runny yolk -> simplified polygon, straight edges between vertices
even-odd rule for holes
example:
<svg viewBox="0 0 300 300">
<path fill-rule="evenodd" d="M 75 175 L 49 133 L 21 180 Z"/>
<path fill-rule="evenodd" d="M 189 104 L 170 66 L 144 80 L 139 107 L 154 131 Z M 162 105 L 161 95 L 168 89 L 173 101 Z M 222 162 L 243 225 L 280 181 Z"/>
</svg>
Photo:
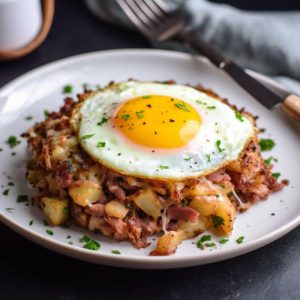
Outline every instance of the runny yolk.
<svg viewBox="0 0 300 300">
<path fill-rule="evenodd" d="M 148 95 L 131 99 L 122 104 L 115 113 L 114 118 L 114 125 L 129 139 L 133 142 L 140 145 L 156 148 L 175 148 L 184 146 L 197 135 L 201 124 L 201 118 L 195 109 L 187 103 L 181 100 L 167 96 L 153 95 Z"/>
</svg>

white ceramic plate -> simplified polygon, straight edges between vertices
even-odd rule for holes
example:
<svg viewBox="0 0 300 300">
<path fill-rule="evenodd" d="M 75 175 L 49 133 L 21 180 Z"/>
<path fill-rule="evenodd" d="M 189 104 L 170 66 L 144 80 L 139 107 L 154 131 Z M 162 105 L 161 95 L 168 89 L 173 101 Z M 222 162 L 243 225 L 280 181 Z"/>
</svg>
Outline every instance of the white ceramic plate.
<svg viewBox="0 0 300 300">
<path fill-rule="evenodd" d="M 20 77 L 4 87 L 0 91 L 0 127 L 1 133 L 0 172 L 1 194 L 9 188 L 8 195 L 1 195 L 0 208 L 0 218 L 2 222 L 29 239 L 48 248 L 67 255 L 96 263 L 137 268 L 172 268 L 198 265 L 222 260 L 248 252 L 267 244 L 287 233 L 300 223 L 300 178 L 299 174 L 300 166 L 300 127 L 279 111 L 269 111 L 255 101 L 224 73 L 213 66 L 204 58 L 176 52 L 156 50 L 116 50 L 80 55 L 43 66 Z M 31 195 L 33 191 L 27 186 L 24 176 L 27 153 L 25 141 L 11 150 L 5 142 L 8 136 L 21 134 L 35 122 L 44 118 L 44 110 L 56 110 L 61 106 L 63 98 L 62 87 L 69 83 L 76 87 L 73 94 L 82 91 L 82 83 L 106 85 L 110 80 L 119 81 L 134 78 L 141 80 L 162 80 L 174 79 L 180 83 L 202 84 L 218 93 L 240 107 L 246 107 L 250 112 L 260 116 L 258 126 L 268 129 L 263 136 L 270 137 L 276 141 L 276 146 L 271 153 L 265 153 L 266 157 L 273 156 L 279 159 L 274 170 L 282 173 L 281 177 L 290 180 L 290 185 L 283 190 L 270 196 L 268 200 L 255 205 L 248 211 L 238 216 L 229 243 L 220 246 L 214 236 L 218 248 L 202 250 L 198 249 L 194 243 L 197 239 L 184 241 L 179 247 L 176 254 L 168 257 L 149 257 L 149 252 L 154 248 L 155 242 L 145 249 L 137 250 L 127 242 L 117 242 L 98 235 L 90 235 L 101 243 L 101 248 L 97 251 L 83 249 L 79 239 L 86 232 L 74 225 L 70 228 L 53 228 L 54 235 L 50 236 L 45 231 L 50 228 L 44 225 L 41 212 L 30 205 L 15 202 L 17 195 L 24 194 Z M 242 244 L 236 244 L 236 238 L 243 235 L 245 239 Z M 264 76 L 256 75 L 268 85 L 268 81 Z M 112 254 L 111 250 L 120 250 L 121 255 Z M 25 120 L 26 116 L 34 116 L 32 121 Z M 14 186 L 7 185 L 12 181 Z M 273 84 L 274 89 L 280 88 Z M 13 157 L 12 152 L 17 152 Z M 72 241 L 73 245 L 68 244 Z"/>
</svg>

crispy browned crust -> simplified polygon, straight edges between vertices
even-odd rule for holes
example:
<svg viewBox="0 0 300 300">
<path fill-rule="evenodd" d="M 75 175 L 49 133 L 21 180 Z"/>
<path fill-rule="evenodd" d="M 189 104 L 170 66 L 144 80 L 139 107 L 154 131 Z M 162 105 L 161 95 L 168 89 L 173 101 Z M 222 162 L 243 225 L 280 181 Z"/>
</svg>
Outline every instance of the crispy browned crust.
<svg viewBox="0 0 300 300">
<path fill-rule="evenodd" d="M 165 206 L 172 206 L 184 207 L 189 200 L 190 190 L 196 185 L 200 183 L 202 178 L 189 179 L 178 182 L 169 182 L 158 180 L 145 179 L 124 175 L 110 169 L 93 160 L 83 150 L 70 123 L 70 116 L 75 105 L 83 101 L 92 91 L 86 91 L 78 97 L 77 101 L 71 98 L 66 98 L 64 106 L 57 112 L 52 112 L 46 120 L 37 124 L 24 135 L 32 152 L 32 157 L 28 163 L 27 180 L 38 189 L 38 198 L 45 196 L 57 196 L 69 199 L 71 214 L 76 223 L 84 227 L 88 227 L 90 216 L 99 217 L 98 228 L 105 236 L 111 236 L 118 240 L 124 240 L 128 239 L 138 248 L 148 246 L 147 237 L 162 230 L 162 223 L 161 218 L 155 220 L 136 207 L 132 200 L 133 196 L 146 189 L 150 189 L 157 195 L 160 202 Z M 226 186 L 226 190 L 234 189 L 244 203 L 238 202 L 232 193 L 228 195 L 239 211 L 249 207 L 254 203 L 267 198 L 269 194 L 282 188 L 285 183 L 280 183 L 271 175 L 272 166 L 267 166 L 262 158 L 258 144 L 258 139 L 256 135 L 246 146 L 239 159 L 204 177 L 214 184 Z M 101 185 L 103 192 L 101 199 L 91 207 L 83 207 L 76 204 L 69 195 L 69 187 L 77 180 L 89 180 L 90 176 Z M 110 217 L 103 211 L 103 205 L 114 198 L 129 207 L 129 213 L 123 220 Z M 195 88 L 214 97 L 236 109 L 236 108 L 210 90 L 205 89 L 198 84 Z M 177 220 L 168 219 L 167 229 L 176 230 Z M 255 123 L 256 118 L 242 108 L 240 112 Z M 61 147 L 62 154 L 54 159 L 54 151 L 58 151 L 56 147 Z M 168 84 L 174 84 L 171 80 Z"/>
</svg>

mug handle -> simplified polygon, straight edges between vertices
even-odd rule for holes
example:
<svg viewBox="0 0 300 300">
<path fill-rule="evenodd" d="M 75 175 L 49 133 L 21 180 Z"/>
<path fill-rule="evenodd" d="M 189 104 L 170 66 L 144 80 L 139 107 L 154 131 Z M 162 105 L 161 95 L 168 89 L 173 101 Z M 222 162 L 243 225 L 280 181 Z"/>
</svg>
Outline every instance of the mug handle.
<svg viewBox="0 0 300 300">
<path fill-rule="evenodd" d="M 54 0 L 43 0 L 43 23 L 39 33 L 30 43 L 20 48 L 13 50 L 1 50 L 0 48 L 0 60 L 4 61 L 11 60 L 22 57 L 33 51 L 35 49 L 42 43 L 47 36 L 52 24 L 54 12 Z"/>
</svg>

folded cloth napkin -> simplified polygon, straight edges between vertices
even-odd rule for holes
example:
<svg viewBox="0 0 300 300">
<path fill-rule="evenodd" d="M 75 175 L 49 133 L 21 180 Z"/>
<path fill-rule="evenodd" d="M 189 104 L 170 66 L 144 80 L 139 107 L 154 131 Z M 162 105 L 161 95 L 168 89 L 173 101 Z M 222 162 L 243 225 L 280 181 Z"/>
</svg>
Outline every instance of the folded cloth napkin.
<svg viewBox="0 0 300 300">
<path fill-rule="evenodd" d="M 300 93 L 300 11 L 294 12 L 254 12 L 239 10 L 229 5 L 212 3 L 205 0 L 165 0 L 169 6 L 171 10 L 179 9 L 187 18 L 189 25 L 196 30 L 199 35 L 215 47 L 222 51 L 226 57 L 232 59 L 244 67 L 273 76 L 276 79 L 295 92 Z M 106 21 L 134 28 L 130 21 L 121 10 L 115 0 L 86 0 L 89 7 L 96 15 Z M 192 50 L 172 41 L 153 46 L 159 46 L 159 48 L 177 49 L 185 51 L 190 51 Z"/>
</svg>

